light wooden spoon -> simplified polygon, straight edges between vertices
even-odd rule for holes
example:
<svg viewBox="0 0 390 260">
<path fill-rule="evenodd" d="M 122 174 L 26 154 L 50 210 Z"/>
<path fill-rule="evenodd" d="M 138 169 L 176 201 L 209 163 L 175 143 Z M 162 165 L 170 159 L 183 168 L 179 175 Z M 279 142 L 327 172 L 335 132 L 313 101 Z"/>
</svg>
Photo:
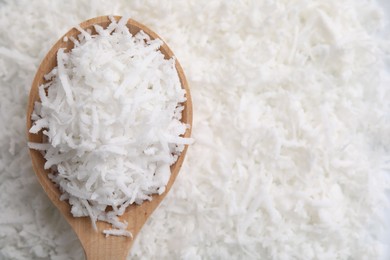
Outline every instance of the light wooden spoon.
<svg viewBox="0 0 390 260">
<path fill-rule="evenodd" d="M 132 234 L 134 238 L 118 237 L 112 236 L 106 237 L 102 234 L 102 230 L 112 228 L 109 224 L 98 221 L 97 225 L 98 231 L 93 230 L 90 219 L 86 217 L 80 218 L 73 217 L 70 212 L 70 206 L 67 201 L 59 201 L 60 192 L 47 176 L 49 172 L 43 168 L 45 160 L 39 151 L 30 149 L 30 153 L 34 170 L 42 187 L 56 207 L 57 207 L 76 233 L 84 249 L 87 259 L 91 260 L 100 259 L 126 259 L 126 258 L 136 236 L 147 219 L 161 202 L 170 189 L 178 174 L 184 159 L 187 147 L 186 147 L 175 164 L 171 166 L 171 177 L 166 187 L 166 191 L 161 195 L 154 195 L 152 201 L 146 201 L 141 205 L 130 205 L 120 220 L 125 220 L 129 223 L 127 228 Z M 53 46 L 44 59 L 39 67 L 33 82 L 28 102 L 27 121 L 27 131 L 31 128 L 32 124 L 31 116 L 34 107 L 34 103 L 39 100 L 38 87 L 45 82 L 44 75 L 51 71 L 57 65 L 56 54 L 59 48 L 65 48 L 69 50 L 73 48 L 73 41 L 64 42 L 63 39 L 66 35 L 69 39 L 71 36 L 75 37 L 80 33 L 77 29 L 72 28 Z M 176 59 L 176 67 L 182 86 L 185 90 L 187 99 L 182 114 L 182 122 L 192 125 L 192 103 L 189 88 L 183 71 L 178 61 Z M 162 39 L 155 33 L 145 26 L 129 18 L 127 26 L 133 35 L 142 30 L 153 39 L 158 38 Z M 79 25 L 84 29 L 90 29 L 95 33 L 93 25 L 97 24 L 105 28 L 111 23 L 108 16 L 102 16 L 85 21 Z M 28 140 L 31 142 L 42 142 L 43 136 L 42 131 L 38 134 L 32 134 L 28 133 Z M 169 47 L 164 43 L 160 50 L 168 60 L 173 54 Z M 183 137 L 189 137 L 191 129 L 188 129 Z M 122 17 L 114 16 L 117 22 Z"/>
</svg>

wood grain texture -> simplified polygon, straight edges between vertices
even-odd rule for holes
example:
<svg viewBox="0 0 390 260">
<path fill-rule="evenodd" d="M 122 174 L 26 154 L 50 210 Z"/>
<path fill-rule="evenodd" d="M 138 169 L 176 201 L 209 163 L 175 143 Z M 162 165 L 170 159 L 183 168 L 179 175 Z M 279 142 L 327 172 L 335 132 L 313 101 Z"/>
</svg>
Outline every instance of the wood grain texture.
<svg viewBox="0 0 390 260">
<path fill-rule="evenodd" d="M 40 183 L 50 199 L 61 212 L 67 221 L 75 231 L 84 249 L 87 259 L 91 260 L 100 259 L 125 259 L 133 243 L 134 239 L 131 238 L 111 236 L 106 238 L 102 233 L 102 230 L 111 228 L 111 225 L 98 221 L 97 225 L 98 231 L 94 230 L 88 217 L 78 218 L 73 217 L 70 212 L 70 206 L 67 201 L 59 201 L 60 192 L 56 186 L 51 182 L 47 176 L 49 172 L 43 168 L 45 160 L 39 151 L 30 149 L 30 154 L 34 171 Z M 187 148 L 187 145 L 175 164 L 171 166 L 171 176 L 165 191 L 162 195 L 153 195 L 153 200 L 145 202 L 141 205 L 133 205 L 129 206 L 124 214 L 120 219 L 125 220 L 129 223 L 127 229 L 132 233 L 135 238 L 146 221 L 167 194 L 175 180 L 183 163 Z M 73 41 L 63 42 L 65 36 L 69 37 L 78 35 L 79 31 L 73 28 L 62 37 L 57 42 L 48 53 L 40 65 L 33 81 L 29 97 L 27 112 L 27 129 L 30 129 L 32 125 L 31 115 L 34 107 L 34 103 L 39 100 L 38 87 L 45 82 L 43 76 L 49 72 L 57 65 L 56 54 L 59 48 L 73 49 Z M 182 121 L 187 124 L 192 125 L 192 104 L 190 92 L 184 73 L 178 61 L 176 59 L 176 66 L 182 86 L 185 90 L 187 99 L 182 114 Z M 153 39 L 158 38 L 162 38 L 145 26 L 129 18 L 127 25 L 131 33 L 134 34 L 142 30 Z M 105 28 L 111 23 L 108 16 L 102 16 L 85 21 L 80 24 L 81 28 L 86 29 L 91 29 L 94 34 L 93 24 L 97 24 Z M 43 136 L 42 131 L 37 134 L 27 133 L 29 142 L 42 142 Z M 174 55 L 165 42 L 160 49 L 167 59 L 171 58 Z M 190 137 L 191 129 L 188 129 L 183 137 Z M 117 21 L 122 17 L 114 16 Z"/>
</svg>

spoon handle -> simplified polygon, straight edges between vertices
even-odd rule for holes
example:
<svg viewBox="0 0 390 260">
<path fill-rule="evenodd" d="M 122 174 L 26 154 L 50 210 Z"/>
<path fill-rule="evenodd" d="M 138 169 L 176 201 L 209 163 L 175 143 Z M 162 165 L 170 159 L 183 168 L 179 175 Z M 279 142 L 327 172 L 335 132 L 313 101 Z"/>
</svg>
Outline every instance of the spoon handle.
<svg viewBox="0 0 390 260">
<path fill-rule="evenodd" d="M 87 260 L 114 260 L 112 259 L 119 260 L 126 260 L 129 251 L 125 251 L 122 249 L 115 250 L 108 246 L 107 247 L 105 243 L 101 243 L 100 245 L 91 246 L 86 249 L 84 246 L 84 250 L 85 254 Z"/>
<path fill-rule="evenodd" d="M 109 229 L 111 228 L 109 224 L 101 222 L 97 222 L 98 231 L 95 231 L 92 226 L 89 218 L 77 218 L 71 217 L 67 220 L 69 220 L 74 230 L 78 236 L 84 250 L 85 255 L 87 260 L 125 260 L 135 239 L 130 237 L 118 236 L 111 236 L 107 237 L 101 232 L 105 229 Z M 133 228 L 132 222 L 128 224 Z M 126 214 L 130 214 L 133 212 L 126 212 Z M 133 229 L 134 238 L 136 234 Z"/>
<path fill-rule="evenodd" d="M 95 240 L 96 236 L 86 241 L 84 239 L 83 244 L 82 242 L 85 254 L 87 260 L 124 260 L 126 259 L 133 241 L 131 238 L 119 237 L 110 237 L 106 238 L 102 236 L 102 239 Z"/>
</svg>

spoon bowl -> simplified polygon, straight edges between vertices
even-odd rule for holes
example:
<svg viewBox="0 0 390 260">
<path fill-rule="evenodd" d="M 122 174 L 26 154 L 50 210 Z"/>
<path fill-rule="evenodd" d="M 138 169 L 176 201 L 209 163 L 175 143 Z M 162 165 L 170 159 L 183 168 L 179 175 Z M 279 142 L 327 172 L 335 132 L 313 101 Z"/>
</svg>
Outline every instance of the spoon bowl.
<svg viewBox="0 0 390 260">
<path fill-rule="evenodd" d="M 171 175 L 165 191 L 162 195 L 153 195 L 152 201 L 145 201 L 140 205 L 130 205 L 119 219 L 128 222 L 127 230 L 132 233 L 133 238 L 113 236 L 106 237 L 102 232 L 105 229 L 110 229 L 111 225 L 107 223 L 99 221 L 97 223 L 97 231 L 93 229 L 90 218 L 88 217 L 73 217 L 70 211 L 72 209 L 67 201 L 60 201 L 61 192 L 48 177 L 49 171 L 44 169 L 45 160 L 40 151 L 30 149 L 30 154 L 34 171 L 40 183 L 50 199 L 60 211 L 77 235 L 83 247 L 87 259 L 126 259 L 126 258 L 135 238 L 146 221 L 168 193 L 178 174 L 183 162 L 187 149 L 187 145 L 176 162 L 171 167 Z M 50 50 L 43 60 L 38 69 L 32 84 L 28 102 L 27 113 L 27 122 L 28 142 L 43 143 L 43 134 L 41 130 L 38 134 L 32 134 L 28 132 L 32 125 L 31 115 L 34 109 L 35 102 L 39 100 L 38 87 L 46 82 L 43 76 L 51 71 L 57 64 L 56 56 L 57 52 L 60 48 L 65 48 L 65 52 L 71 50 L 74 46 L 73 42 L 69 40 L 65 42 L 63 37 L 75 37 L 81 33 L 76 28 L 72 28 L 62 37 L 57 42 Z M 182 113 L 182 122 L 187 124 L 192 125 L 192 105 L 189 87 L 182 69 L 178 61 L 176 59 L 176 67 L 182 87 L 186 92 L 186 96 L 187 100 L 184 104 L 184 109 Z M 95 32 L 93 25 L 99 25 L 106 28 L 111 22 L 108 16 L 100 16 L 81 23 L 80 27 L 85 30 L 90 29 L 94 35 Z M 131 19 L 126 22 L 130 32 L 134 35 L 142 30 L 149 35 L 151 39 L 160 38 L 158 35 L 145 26 Z M 164 41 L 160 49 L 166 59 L 173 57 L 173 53 Z M 183 137 L 190 137 L 191 129 L 187 129 Z M 121 16 L 113 16 L 116 21 L 120 20 Z"/>
</svg>

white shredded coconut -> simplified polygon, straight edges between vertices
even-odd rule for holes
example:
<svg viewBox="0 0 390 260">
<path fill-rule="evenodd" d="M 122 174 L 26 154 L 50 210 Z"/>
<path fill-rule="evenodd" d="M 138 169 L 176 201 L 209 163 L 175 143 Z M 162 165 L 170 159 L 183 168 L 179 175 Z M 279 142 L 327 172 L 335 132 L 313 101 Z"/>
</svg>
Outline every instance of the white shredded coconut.
<svg viewBox="0 0 390 260">
<path fill-rule="evenodd" d="M 132 237 L 131 233 L 125 230 L 113 229 L 109 229 L 111 230 L 104 230 L 103 232 L 106 236 L 107 237 L 111 235 L 120 236 Z"/>
<path fill-rule="evenodd" d="M 120 230 L 105 230 L 103 234 L 130 236 L 130 234 L 117 218 L 125 212 L 126 207 L 134 203 L 141 204 L 145 200 L 152 200 L 152 194 L 163 193 L 171 175 L 170 166 L 175 163 L 185 144 L 190 144 L 192 139 L 179 137 L 187 130 L 186 124 L 180 121 L 183 104 L 186 100 L 175 66 L 174 57 L 167 61 L 159 49 L 163 43 L 160 39 L 151 40 L 149 36 L 142 31 L 133 36 L 126 27 L 127 17 L 122 17 L 120 21 L 111 23 L 108 30 L 95 25 L 99 33 L 92 35 L 79 26 L 75 27 L 81 32 L 74 48 L 68 52 L 60 48 L 57 53 L 57 66 L 45 76 L 49 81 L 39 87 L 40 102 L 36 103 L 32 117 L 34 121 L 29 133 L 43 131 L 47 144 L 29 143 L 30 148 L 44 151 L 45 169 L 51 169 L 53 174 L 48 175 L 59 187 L 64 194 L 60 198 L 68 200 L 71 205 L 71 213 L 76 217 L 89 216 L 95 229 L 97 220 L 107 221 Z"/>
<path fill-rule="evenodd" d="M 191 147 L 173 188 L 139 233 L 128 259 L 296 259 L 389 260 L 382 252 L 390 240 L 381 241 L 381 232 L 389 232 L 379 215 L 388 203 L 386 195 L 389 185 L 386 175 L 389 170 L 390 154 L 390 82 L 388 72 L 390 30 L 379 34 L 382 27 L 389 27 L 390 18 L 372 0 L 293 0 L 222 1 L 212 0 L 167 1 L 144 0 L 140 1 L 70 0 L 66 1 L 8 0 L 0 4 L 0 206 L 0 259 L 82 259 L 83 252 L 76 236 L 44 194 L 32 170 L 26 146 L 25 127 L 26 100 L 36 69 L 49 48 L 70 28 L 81 21 L 100 15 L 128 13 L 160 34 L 174 51 L 189 80 L 194 107 L 193 137 L 197 141 Z"/>
</svg>

